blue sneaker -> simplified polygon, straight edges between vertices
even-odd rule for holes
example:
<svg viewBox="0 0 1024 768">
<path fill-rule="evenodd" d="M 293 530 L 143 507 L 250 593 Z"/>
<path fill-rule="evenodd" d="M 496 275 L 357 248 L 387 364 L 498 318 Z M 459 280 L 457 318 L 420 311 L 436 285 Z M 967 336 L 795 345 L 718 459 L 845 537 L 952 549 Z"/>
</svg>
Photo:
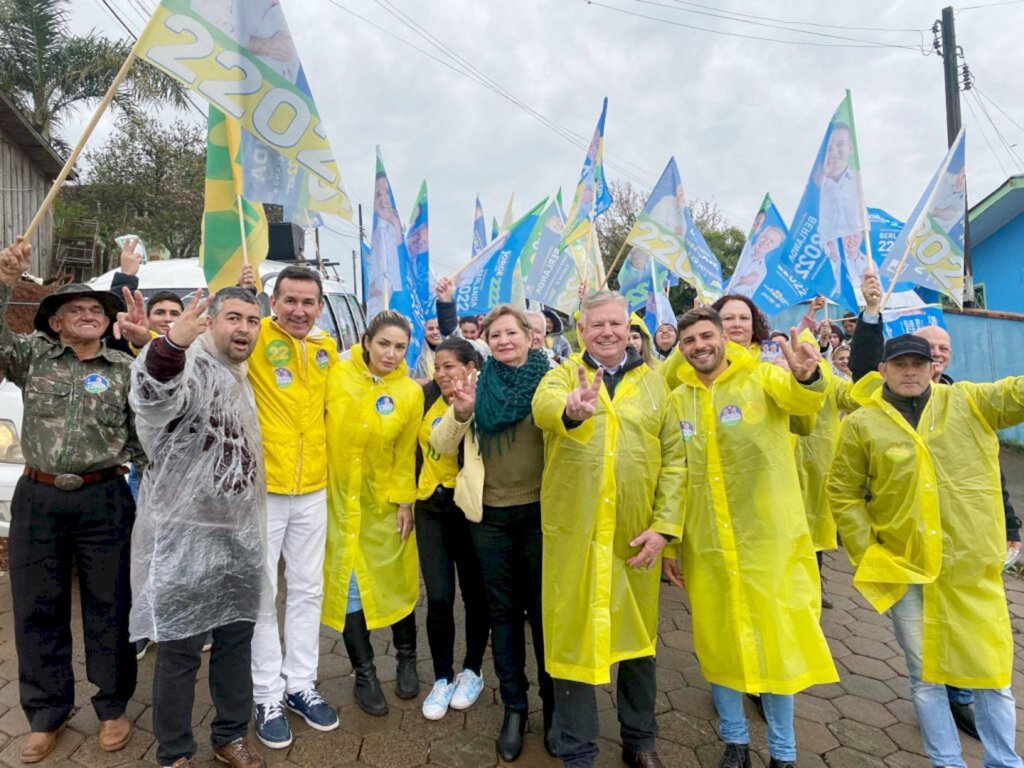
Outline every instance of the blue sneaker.
<svg viewBox="0 0 1024 768">
<path fill-rule="evenodd" d="M 446 713 L 456 689 L 455 684 L 449 683 L 445 677 L 437 680 L 422 705 L 422 714 L 428 720 L 440 720 Z"/>
<path fill-rule="evenodd" d="M 281 703 L 276 701 L 271 703 L 256 705 L 256 735 L 263 744 L 272 749 L 283 749 L 289 747 L 293 741 L 293 736 Z"/>
<path fill-rule="evenodd" d="M 336 711 L 328 705 L 312 684 L 308 688 L 295 694 L 286 694 L 285 705 L 294 712 L 302 716 L 308 725 L 314 729 L 321 731 L 331 731 L 338 727 L 340 722 Z"/>
<path fill-rule="evenodd" d="M 465 710 L 474 704 L 480 696 L 484 686 L 482 675 L 478 675 L 469 669 L 465 669 L 456 676 L 455 683 L 455 690 L 450 703 L 451 708 L 457 710 Z"/>
</svg>

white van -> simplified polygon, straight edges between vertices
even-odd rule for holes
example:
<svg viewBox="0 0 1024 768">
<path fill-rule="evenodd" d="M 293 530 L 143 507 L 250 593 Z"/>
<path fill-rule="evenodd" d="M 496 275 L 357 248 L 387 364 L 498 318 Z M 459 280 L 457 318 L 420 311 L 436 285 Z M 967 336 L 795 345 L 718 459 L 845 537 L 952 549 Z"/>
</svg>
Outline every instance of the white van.
<svg viewBox="0 0 1024 768">
<path fill-rule="evenodd" d="M 8 537 L 10 517 L 10 505 L 15 485 L 25 469 L 19 438 L 21 431 L 23 408 L 21 390 L 5 379 L 0 386 L 0 537 Z M 316 325 L 331 335 L 337 341 L 339 352 L 343 352 L 360 339 L 365 329 L 364 315 L 358 301 L 343 281 L 332 278 L 323 278 L 324 309 Z M 170 290 L 185 298 L 199 288 L 205 288 L 206 280 L 196 258 L 150 262 L 141 266 L 139 272 L 139 289 L 146 298 L 159 291 Z M 278 274 L 289 264 L 284 262 L 266 261 L 260 267 L 262 290 L 258 296 L 264 316 L 270 313 L 269 297 Z M 101 290 L 109 290 L 115 271 L 110 271 L 89 282 L 91 287 Z"/>
</svg>

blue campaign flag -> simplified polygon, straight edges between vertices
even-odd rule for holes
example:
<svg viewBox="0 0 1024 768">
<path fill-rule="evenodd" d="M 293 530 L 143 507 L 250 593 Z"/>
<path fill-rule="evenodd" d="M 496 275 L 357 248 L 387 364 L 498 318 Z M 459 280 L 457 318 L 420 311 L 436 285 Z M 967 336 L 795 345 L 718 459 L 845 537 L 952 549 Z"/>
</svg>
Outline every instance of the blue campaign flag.
<svg viewBox="0 0 1024 768">
<path fill-rule="evenodd" d="M 933 304 L 897 310 L 886 310 L 884 314 L 884 325 L 883 332 L 886 339 L 907 334 L 911 334 L 924 327 L 933 326 L 946 327 L 941 306 Z"/>
<path fill-rule="evenodd" d="M 406 358 L 407 365 L 412 369 L 417 364 L 424 337 L 424 314 L 421 310 L 414 277 L 415 271 L 409 255 L 403 227 L 398 215 L 392 190 L 384 166 L 379 145 L 377 149 L 372 231 L 369 255 L 365 262 L 366 269 L 364 282 L 368 290 L 365 298 L 367 319 L 386 309 L 396 310 L 409 319 L 412 325 L 412 336 Z"/>
<path fill-rule="evenodd" d="M 630 313 L 637 312 L 648 307 L 648 297 L 652 294 L 664 294 L 665 287 L 678 285 L 680 278 L 652 258 L 639 247 L 634 246 L 630 248 L 617 275 L 619 286 L 619 293 L 626 297 Z"/>
<path fill-rule="evenodd" d="M 846 96 L 833 114 L 818 152 L 779 259 L 779 266 L 766 291 L 774 300 L 764 310 L 774 312 L 797 301 L 819 293 L 854 310 L 857 304 L 850 277 L 851 265 L 845 264 L 844 253 L 856 253 L 865 233 L 866 208 L 863 199 L 859 160 L 850 93 Z"/>
<path fill-rule="evenodd" d="M 511 226 L 508 231 L 502 232 L 474 259 L 459 272 L 455 294 L 457 315 L 484 314 L 499 304 L 511 302 L 519 258 L 529 243 L 531 234 L 548 202 L 545 198 Z"/>
<path fill-rule="evenodd" d="M 766 194 L 759 208 L 736 266 L 726 289 L 725 293 L 742 295 L 755 300 L 759 289 L 769 273 L 773 272 L 780 258 L 783 246 L 788 235 L 788 228 L 769 194 Z"/>
<path fill-rule="evenodd" d="M 918 286 L 945 294 L 958 304 L 962 304 L 964 284 L 964 221 L 966 210 L 965 133 L 961 129 L 908 220 L 882 267 L 881 272 L 884 282 L 897 281 L 893 290 L 904 290 Z"/>
<path fill-rule="evenodd" d="M 578 302 L 579 268 L 570 250 L 560 248 L 566 218 L 560 204 L 560 193 L 547 206 L 540 218 L 540 231 L 536 234 L 534 251 L 530 256 L 531 265 L 524 282 L 524 293 L 527 299 L 570 313 Z M 522 261 L 526 260 L 527 254 L 523 253 Z"/>
<path fill-rule="evenodd" d="M 475 257 L 486 247 L 487 241 L 487 236 L 485 219 L 481 203 L 477 195 L 474 215 L 472 245 L 471 250 L 471 257 Z"/>
<path fill-rule="evenodd" d="M 418 305 L 415 309 L 421 313 L 424 321 L 436 318 L 436 302 L 432 290 L 432 283 L 429 256 L 429 238 L 427 184 L 423 181 L 415 202 L 406 236 L 407 249 L 412 267 L 412 279 L 415 289 Z"/>
<path fill-rule="evenodd" d="M 649 293 L 645 307 L 644 322 L 652 337 L 656 334 L 658 328 L 664 324 L 676 326 L 676 318 L 669 299 L 668 295 L 663 292 Z"/>
<path fill-rule="evenodd" d="M 606 180 L 603 161 L 604 133 L 608 102 L 606 97 L 603 101 L 602 110 L 584 161 L 575 193 L 567 218 L 562 246 L 567 247 L 571 244 L 588 236 L 596 218 L 610 207 L 613 199 Z"/>
</svg>

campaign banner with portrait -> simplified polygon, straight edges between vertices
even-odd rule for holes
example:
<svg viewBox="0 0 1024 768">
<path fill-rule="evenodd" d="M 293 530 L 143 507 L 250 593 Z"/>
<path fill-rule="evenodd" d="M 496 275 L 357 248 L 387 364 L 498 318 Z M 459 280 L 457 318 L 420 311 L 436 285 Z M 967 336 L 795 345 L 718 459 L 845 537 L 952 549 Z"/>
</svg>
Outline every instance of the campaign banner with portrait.
<svg viewBox="0 0 1024 768">
<path fill-rule="evenodd" d="M 341 189 L 341 177 L 279 2 L 272 0 L 162 0 L 133 48 L 135 54 L 178 81 L 242 126 L 242 162 L 247 198 L 282 204 L 289 210 L 312 209 L 332 213 L 348 220 L 352 217 L 351 202 Z"/>
<path fill-rule="evenodd" d="M 584 161 L 575 194 L 568 214 L 561 247 L 566 248 L 572 243 L 589 237 L 594 220 L 611 206 L 612 200 L 611 193 L 606 181 L 603 163 L 603 149 L 605 121 L 607 110 L 607 97 L 603 101 L 602 110 Z"/>
<path fill-rule="evenodd" d="M 884 314 L 884 323 L 883 332 L 886 339 L 913 333 L 922 328 L 931 326 L 946 327 L 941 305 L 931 304 L 923 306 L 892 310 L 887 309 Z"/>
<path fill-rule="evenodd" d="M 768 274 L 773 271 L 780 256 L 782 247 L 788 234 L 788 229 L 770 195 L 766 194 L 755 216 L 754 221 L 727 287 L 724 293 L 742 295 L 755 300 L 758 291 Z"/>
<path fill-rule="evenodd" d="M 498 304 L 513 302 L 516 279 L 519 273 L 517 268 L 521 254 L 527 246 L 538 219 L 548 207 L 548 199 L 545 198 L 493 241 L 474 259 L 457 273 L 457 286 L 455 292 L 456 309 L 459 316 L 473 314 L 485 314 Z"/>
<path fill-rule="evenodd" d="M 433 293 L 429 255 L 429 237 L 427 183 L 424 179 L 416 197 L 405 238 L 411 268 L 413 284 L 418 306 L 413 308 L 422 314 L 423 321 L 436 318 L 436 299 Z"/>
<path fill-rule="evenodd" d="M 775 275 L 767 292 L 784 306 L 771 304 L 764 309 L 773 312 L 790 305 L 794 294 L 800 299 L 819 294 L 851 310 L 858 308 L 850 272 L 852 266 L 844 256 L 856 252 L 865 235 L 866 207 L 863 198 L 860 165 L 850 92 L 846 95 L 831 117 L 784 244 Z"/>
<path fill-rule="evenodd" d="M 664 294 L 667 288 L 678 285 L 680 279 L 666 267 L 657 262 L 641 249 L 635 246 L 630 248 L 617 275 L 619 286 L 619 293 L 626 297 L 630 312 L 639 312 L 647 307 L 649 296 L 655 293 Z"/>
<path fill-rule="evenodd" d="M 628 245 L 638 248 L 694 287 L 701 301 L 709 303 L 721 296 L 723 283 L 720 263 L 711 251 L 690 212 L 674 157 L 670 157 L 643 210 L 638 216 L 626 239 Z"/>
<path fill-rule="evenodd" d="M 964 278 L 964 220 L 966 211 L 965 132 L 961 129 L 885 260 L 881 270 L 884 283 L 896 281 L 895 290 L 904 290 L 916 286 L 933 290 L 948 296 L 960 307 L 963 302 Z"/>
</svg>

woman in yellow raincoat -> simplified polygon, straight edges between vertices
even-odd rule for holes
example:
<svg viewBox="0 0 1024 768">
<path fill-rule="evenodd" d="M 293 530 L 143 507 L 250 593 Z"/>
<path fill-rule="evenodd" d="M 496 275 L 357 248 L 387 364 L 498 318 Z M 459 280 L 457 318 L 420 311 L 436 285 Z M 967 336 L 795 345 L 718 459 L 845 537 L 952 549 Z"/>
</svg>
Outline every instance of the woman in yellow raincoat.
<svg viewBox="0 0 1024 768">
<path fill-rule="evenodd" d="M 653 370 L 659 366 L 659 361 L 654 360 L 652 353 L 653 339 L 650 332 L 642 318 L 634 312 L 629 319 L 629 346 L 633 347 L 646 365 Z"/>
<path fill-rule="evenodd" d="M 844 546 L 855 568 L 853 583 L 878 612 L 889 611 L 906 658 L 914 704 L 932 765 L 964 766 L 944 684 L 975 690 L 976 725 L 986 752 L 985 765 L 1021 765 L 1014 751 L 1015 707 L 1010 689 L 1014 646 L 1001 573 L 1007 548 L 998 462 L 999 445 L 996 431 L 1024 421 L 1024 376 L 981 385 L 962 381 L 952 385 L 931 383 L 931 354 L 927 339 L 903 336 L 887 341 L 883 360 L 884 388 L 877 373 L 869 374 L 854 386 L 853 395 L 863 406 L 844 420 L 827 487 Z M 915 392 L 902 380 L 908 361 L 915 361 L 921 377 Z M 916 351 L 890 356 L 895 343 L 916 344 Z"/>
<path fill-rule="evenodd" d="M 837 681 L 838 677 L 820 626 L 820 588 L 818 571 L 804 513 L 789 432 L 790 415 L 811 415 L 821 409 L 827 386 L 814 345 L 798 341 L 782 348 L 792 372 L 759 360 L 724 338 L 720 319 L 714 310 L 702 308 L 688 311 L 680 321 L 680 348 L 690 365 L 680 369 L 681 385 L 672 392 L 684 445 L 686 474 L 685 507 L 679 562 L 665 557 L 665 574 L 676 584 L 685 583 L 692 607 L 695 649 L 706 679 L 712 684 L 726 748 L 723 765 L 743 765 L 750 738 L 742 711 L 742 693 L 761 694 L 768 726 L 771 755 L 778 761 L 796 760 L 792 695 L 814 684 Z"/>
<path fill-rule="evenodd" d="M 368 630 L 392 625 L 398 661 L 396 696 L 413 699 L 420 691 L 416 664 L 416 630 L 413 610 L 418 598 L 419 574 L 411 508 L 417 496 L 415 469 L 417 434 L 423 414 L 423 389 L 410 378 L 404 360 L 411 333 L 408 321 L 397 312 L 385 311 L 372 318 L 361 344 L 351 347 L 351 357 L 332 367 L 327 387 L 328 502 L 329 510 L 324 581 L 323 623 L 341 632 L 356 675 L 355 701 L 367 714 L 382 715 L 389 709 L 376 676 Z"/>
</svg>

